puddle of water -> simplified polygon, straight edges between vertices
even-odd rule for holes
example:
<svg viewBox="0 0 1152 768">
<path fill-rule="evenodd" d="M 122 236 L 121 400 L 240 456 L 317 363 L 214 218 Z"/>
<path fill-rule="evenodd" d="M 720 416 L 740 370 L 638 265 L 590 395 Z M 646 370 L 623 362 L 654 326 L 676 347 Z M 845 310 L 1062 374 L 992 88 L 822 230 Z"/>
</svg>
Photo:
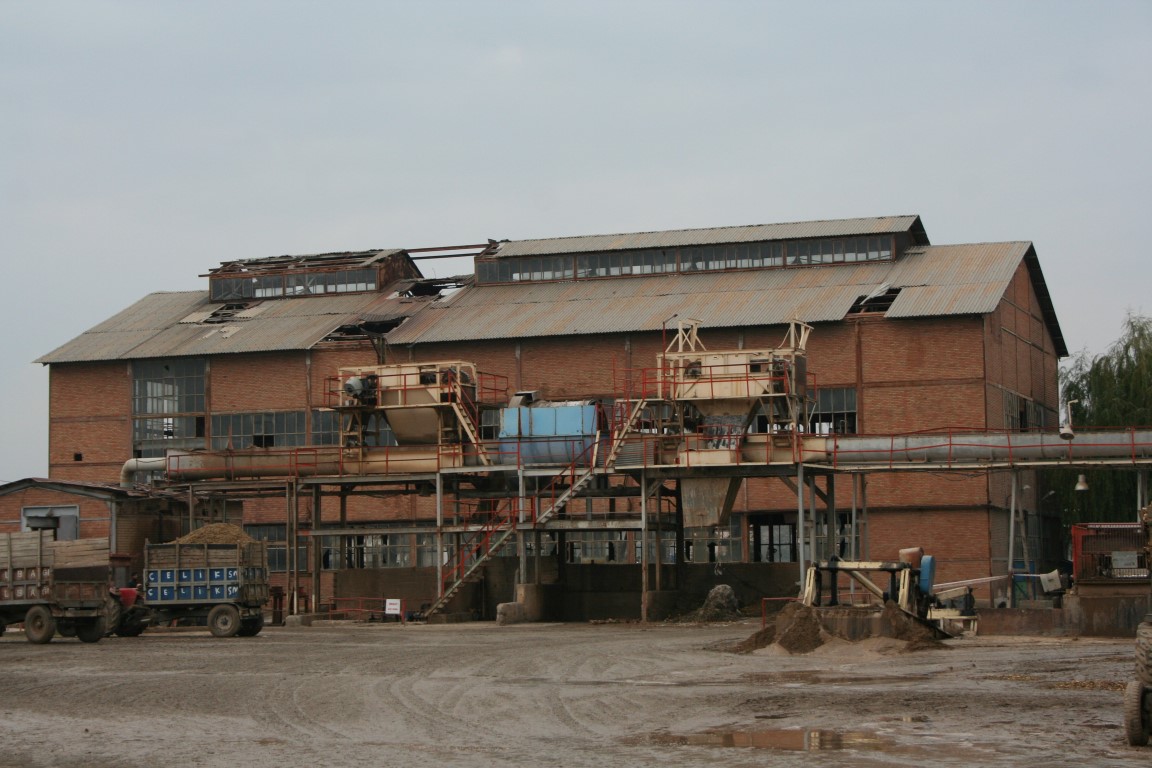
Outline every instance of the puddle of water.
<svg viewBox="0 0 1152 768">
<path fill-rule="evenodd" d="M 650 737 L 652 742 L 668 745 L 767 749 L 783 751 L 824 751 L 847 750 L 874 751 L 893 751 L 897 746 L 895 742 L 870 731 L 838 731 L 819 729 L 750 729 L 746 730 L 715 730 L 692 734 L 656 734 Z"/>
</svg>

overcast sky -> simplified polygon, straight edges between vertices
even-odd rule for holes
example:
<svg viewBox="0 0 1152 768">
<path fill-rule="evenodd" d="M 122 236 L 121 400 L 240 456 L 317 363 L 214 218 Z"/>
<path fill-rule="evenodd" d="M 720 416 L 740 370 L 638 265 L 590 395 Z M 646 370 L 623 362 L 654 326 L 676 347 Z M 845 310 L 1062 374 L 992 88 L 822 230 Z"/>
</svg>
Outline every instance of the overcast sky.
<svg viewBox="0 0 1152 768">
<path fill-rule="evenodd" d="M 1149 256 L 1141 250 L 1152 212 L 1152 3 L 1148 2 L 558 2 L 0 1 L 0 246 L 5 274 L 0 372 L 0 482 L 47 474 L 47 370 L 32 361 L 152 292 L 206 289 L 206 271 L 226 260 L 383 247 L 424 247 L 512 239 L 919 213 L 934 244 L 1021 240 L 1034 241 L 1070 349 L 1102 352 L 1119 335 L 1126 312 L 1152 314 Z M 439 276 L 466 271 L 443 262 L 422 262 Z"/>
</svg>

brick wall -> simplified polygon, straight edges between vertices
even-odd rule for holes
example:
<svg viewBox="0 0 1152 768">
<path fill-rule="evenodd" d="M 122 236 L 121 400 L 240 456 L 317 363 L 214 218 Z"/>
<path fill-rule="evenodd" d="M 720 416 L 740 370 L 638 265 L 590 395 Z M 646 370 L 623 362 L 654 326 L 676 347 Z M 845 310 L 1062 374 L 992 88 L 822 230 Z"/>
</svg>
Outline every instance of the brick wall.
<svg viewBox="0 0 1152 768">
<path fill-rule="evenodd" d="M 58 364 L 50 367 L 49 386 L 49 476 L 55 479 L 78 481 L 118 481 L 120 468 L 131 455 L 131 378 L 128 364 L 121 362 L 90 364 Z"/>
</svg>

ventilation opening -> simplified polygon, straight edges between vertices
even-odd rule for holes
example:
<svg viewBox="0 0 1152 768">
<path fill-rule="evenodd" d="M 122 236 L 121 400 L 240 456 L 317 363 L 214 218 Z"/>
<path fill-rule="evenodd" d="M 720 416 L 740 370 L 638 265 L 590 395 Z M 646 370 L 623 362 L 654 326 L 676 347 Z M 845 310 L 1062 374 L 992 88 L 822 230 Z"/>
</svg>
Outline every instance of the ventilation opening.
<svg viewBox="0 0 1152 768">
<path fill-rule="evenodd" d="M 901 288 L 890 288 L 882 292 L 859 297 L 849 310 L 847 315 L 853 315 L 883 313 L 889 309 L 900 292 Z"/>
<path fill-rule="evenodd" d="M 221 306 L 214 310 L 211 315 L 203 320 L 204 323 L 222 323 L 232 318 L 241 312 L 253 306 L 253 302 L 245 303 L 228 303 Z"/>
</svg>

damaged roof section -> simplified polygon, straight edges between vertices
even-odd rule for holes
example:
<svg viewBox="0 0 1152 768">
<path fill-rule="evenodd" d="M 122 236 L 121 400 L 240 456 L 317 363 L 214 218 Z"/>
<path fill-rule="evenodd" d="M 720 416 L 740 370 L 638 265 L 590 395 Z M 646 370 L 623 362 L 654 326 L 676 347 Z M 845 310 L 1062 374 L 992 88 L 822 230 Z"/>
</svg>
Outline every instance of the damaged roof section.
<svg viewBox="0 0 1152 768">
<path fill-rule="evenodd" d="M 254 259 L 236 260 L 224 262 L 201 277 L 225 274 L 232 276 L 238 273 L 264 273 L 322 269 L 361 268 L 377 265 L 390 257 L 406 253 L 403 249 L 375 249 L 372 250 L 305 255 L 287 255 Z"/>
</svg>

